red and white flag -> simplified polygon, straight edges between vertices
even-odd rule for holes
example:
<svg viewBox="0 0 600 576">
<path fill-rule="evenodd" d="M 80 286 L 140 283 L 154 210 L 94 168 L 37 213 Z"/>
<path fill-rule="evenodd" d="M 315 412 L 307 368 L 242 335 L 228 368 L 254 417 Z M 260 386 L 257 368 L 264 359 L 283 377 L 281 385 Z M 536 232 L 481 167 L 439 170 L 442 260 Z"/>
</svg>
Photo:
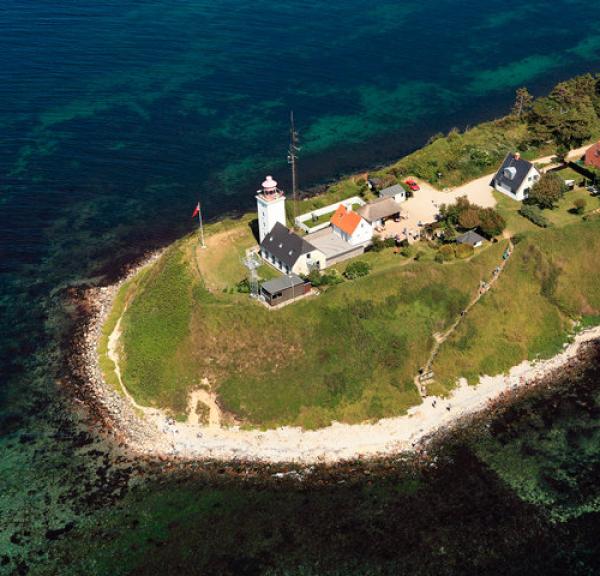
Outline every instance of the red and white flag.
<svg viewBox="0 0 600 576">
<path fill-rule="evenodd" d="M 196 207 L 193 212 L 192 217 L 193 218 L 194 218 L 199 215 L 200 209 L 200 204 L 199 201 Z"/>
</svg>

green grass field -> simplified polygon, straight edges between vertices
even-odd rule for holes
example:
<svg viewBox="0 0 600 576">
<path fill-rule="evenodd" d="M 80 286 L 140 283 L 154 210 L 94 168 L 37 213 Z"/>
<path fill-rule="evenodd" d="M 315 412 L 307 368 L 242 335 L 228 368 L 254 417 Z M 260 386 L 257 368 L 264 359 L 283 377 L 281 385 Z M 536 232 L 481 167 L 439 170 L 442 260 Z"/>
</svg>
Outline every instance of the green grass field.
<svg viewBox="0 0 600 576">
<path fill-rule="evenodd" d="M 572 327 L 572 320 L 581 316 L 597 316 L 600 309 L 600 287 L 597 255 L 600 248 L 600 221 L 596 218 L 585 221 L 579 217 L 579 222 L 565 226 L 532 232 L 517 245 L 505 271 L 495 286 L 468 315 L 455 334 L 442 345 L 433 367 L 437 380 L 448 388 L 459 373 L 473 383 L 482 374 L 494 375 L 502 372 L 526 359 L 551 356 L 559 351 Z"/>
<path fill-rule="evenodd" d="M 372 259 L 373 271 L 369 276 L 333 287 L 321 294 L 274 312 L 242 295 L 208 290 L 194 262 L 196 238 L 189 238 L 173 246 L 138 285 L 136 298 L 131 302 L 123 318 L 123 377 L 128 388 L 140 403 L 167 407 L 176 415 L 186 410 L 188 392 L 206 375 L 216 384 L 223 407 L 247 423 L 264 426 L 292 424 L 319 428 L 334 419 L 355 422 L 401 413 L 420 400 L 412 379 L 429 354 L 433 333 L 446 327 L 464 307 L 479 283 L 499 261 L 503 245 L 491 245 L 470 261 L 441 265 L 427 260 L 415 262 L 393 254 L 391 249 L 365 257 Z"/>
</svg>

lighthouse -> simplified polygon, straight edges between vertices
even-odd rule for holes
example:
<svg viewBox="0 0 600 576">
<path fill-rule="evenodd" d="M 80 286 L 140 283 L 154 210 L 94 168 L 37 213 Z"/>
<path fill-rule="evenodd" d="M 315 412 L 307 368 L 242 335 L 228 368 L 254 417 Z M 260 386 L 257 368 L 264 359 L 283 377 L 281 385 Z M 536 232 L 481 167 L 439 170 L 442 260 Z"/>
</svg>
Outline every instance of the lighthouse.
<svg viewBox="0 0 600 576">
<path fill-rule="evenodd" d="M 277 183 L 269 174 L 262 183 L 262 188 L 256 193 L 259 230 L 259 240 L 261 243 L 266 235 L 273 229 L 274 225 L 278 222 L 286 227 L 285 197 L 284 193 L 277 188 Z"/>
</svg>

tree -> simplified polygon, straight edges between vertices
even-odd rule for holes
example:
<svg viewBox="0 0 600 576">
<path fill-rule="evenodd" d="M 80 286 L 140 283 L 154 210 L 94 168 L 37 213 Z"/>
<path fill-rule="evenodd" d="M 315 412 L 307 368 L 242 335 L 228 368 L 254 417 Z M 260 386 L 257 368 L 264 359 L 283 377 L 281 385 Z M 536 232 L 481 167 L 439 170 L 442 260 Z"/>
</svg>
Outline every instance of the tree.
<svg viewBox="0 0 600 576">
<path fill-rule="evenodd" d="M 583 214 L 585 210 L 587 202 L 584 198 L 578 198 L 573 203 L 575 211 L 578 214 Z"/>
<path fill-rule="evenodd" d="M 467 229 L 472 229 L 476 228 L 480 226 L 480 210 L 474 207 L 469 207 L 469 208 L 461 212 L 458 217 L 458 223 L 462 228 Z"/>
<path fill-rule="evenodd" d="M 562 163 L 565 163 L 566 158 L 569 152 L 569 149 L 565 146 L 563 144 L 559 144 L 556 149 L 555 155 L 558 161 Z"/>
<path fill-rule="evenodd" d="M 506 222 L 503 216 L 498 211 L 493 208 L 484 208 L 479 211 L 479 219 L 480 221 L 479 228 L 483 234 L 489 237 L 499 236 L 506 228 Z"/>
<path fill-rule="evenodd" d="M 443 237 L 445 242 L 451 242 L 455 241 L 457 235 L 456 230 L 452 224 L 448 223 L 443 232 Z"/>
<path fill-rule="evenodd" d="M 566 187 L 563 181 L 558 174 L 549 172 L 542 175 L 538 181 L 533 185 L 529 194 L 529 200 L 542 208 L 554 208 L 555 203 L 563 196 L 566 191 Z"/>
<path fill-rule="evenodd" d="M 524 115 L 530 111 L 534 99 L 526 87 L 522 87 L 518 89 L 517 88 L 515 100 L 512 110 L 513 115 L 520 119 Z"/>
</svg>

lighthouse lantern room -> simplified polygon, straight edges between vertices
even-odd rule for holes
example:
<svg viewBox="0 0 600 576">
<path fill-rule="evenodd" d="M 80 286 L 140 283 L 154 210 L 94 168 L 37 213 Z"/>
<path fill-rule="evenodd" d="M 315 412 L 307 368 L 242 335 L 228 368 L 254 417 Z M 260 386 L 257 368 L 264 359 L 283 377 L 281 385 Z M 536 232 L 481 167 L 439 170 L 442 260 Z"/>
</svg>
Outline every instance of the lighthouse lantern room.
<svg viewBox="0 0 600 576">
<path fill-rule="evenodd" d="M 285 197 L 284 193 L 277 188 L 277 183 L 269 174 L 262 184 L 262 189 L 257 191 L 256 195 L 259 227 L 259 241 L 262 242 L 264 238 L 272 229 L 276 222 L 279 222 L 286 227 Z"/>
</svg>

